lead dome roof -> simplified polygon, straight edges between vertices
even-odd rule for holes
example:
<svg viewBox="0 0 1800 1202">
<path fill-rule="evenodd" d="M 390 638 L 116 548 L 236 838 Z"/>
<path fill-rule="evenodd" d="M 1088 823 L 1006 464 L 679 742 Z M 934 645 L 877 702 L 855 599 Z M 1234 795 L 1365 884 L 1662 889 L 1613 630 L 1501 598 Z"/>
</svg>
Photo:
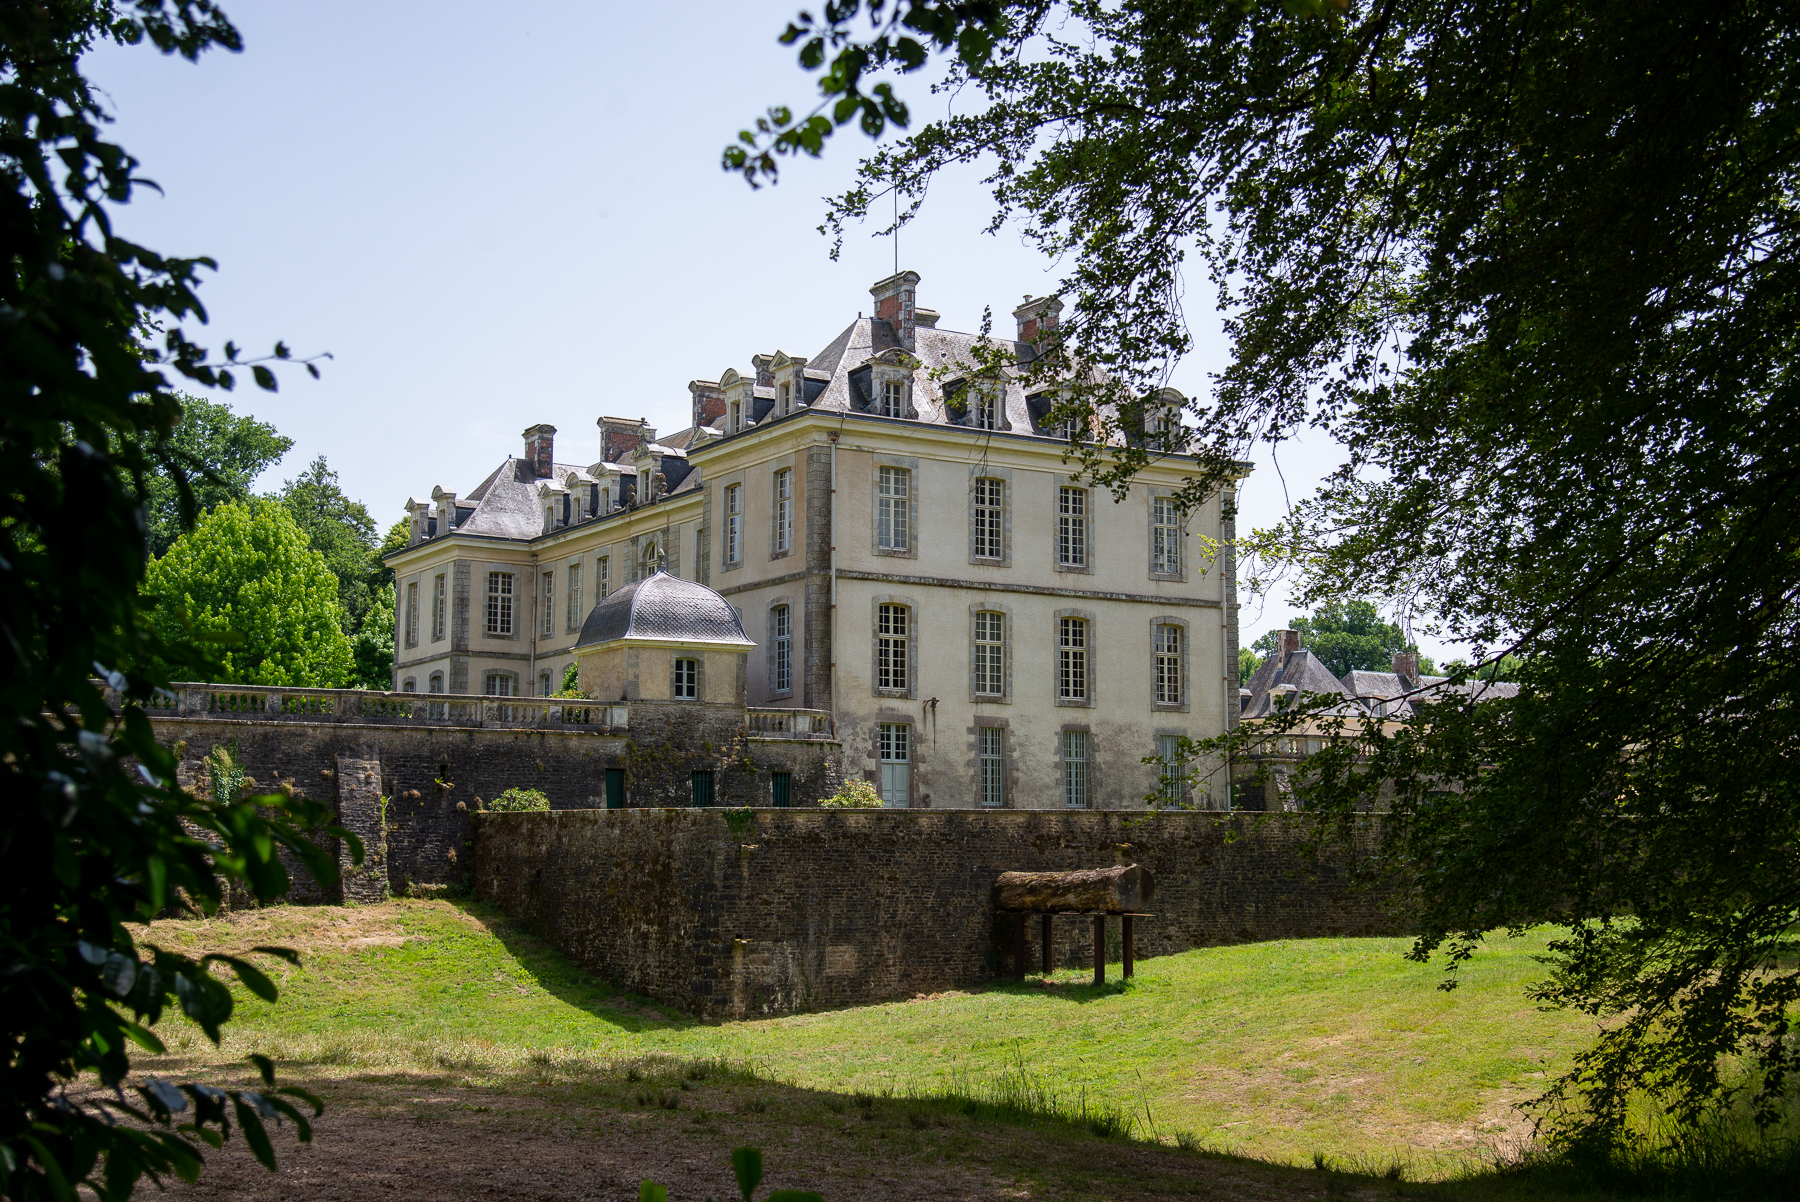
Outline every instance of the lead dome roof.
<svg viewBox="0 0 1800 1202">
<path fill-rule="evenodd" d="M 625 585 L 595 605 L 584 622 L 576 644 L 577 649 L 624 639 L 638 639 L 748 647 L 756 645 L 745 634 L 735 611 L 719 593 L 699 583 L 678 578 L 660 570 L 650 577 Z"/>
</svg>

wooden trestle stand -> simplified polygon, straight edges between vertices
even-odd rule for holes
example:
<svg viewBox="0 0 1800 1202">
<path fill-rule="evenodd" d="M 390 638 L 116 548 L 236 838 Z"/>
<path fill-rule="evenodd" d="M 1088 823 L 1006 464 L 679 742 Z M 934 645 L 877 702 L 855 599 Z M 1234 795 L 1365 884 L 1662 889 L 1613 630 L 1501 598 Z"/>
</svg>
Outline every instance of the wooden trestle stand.
<svg viewBox="0 0 1800 1202">
<path fill-rule="evenodd" d="M 1121 919 L 1123 950 L 1122 977 L 1132 978 L 1135 964 L 1134 919 L 1154 916 L 1140 908 L 1154 893 L 1153 875 L 1136 864 L 1116 868 L 1068 872 L 1002 873 L 992 889 L 996 911 L 1013 915 L 1013 960 L 1015 981 L 1026 977 L 1027 923 L 1033 915 L 1041 917 L 1042 974 L 1049 976 L 1054 970 L 1053 919 L 1059 915 L 1071 917 L 1090 916 L 1093 921 L 1093 945 L 1094 985 L 1105 984 L 1106 918 L 1116 915 Z"/>
</svg>

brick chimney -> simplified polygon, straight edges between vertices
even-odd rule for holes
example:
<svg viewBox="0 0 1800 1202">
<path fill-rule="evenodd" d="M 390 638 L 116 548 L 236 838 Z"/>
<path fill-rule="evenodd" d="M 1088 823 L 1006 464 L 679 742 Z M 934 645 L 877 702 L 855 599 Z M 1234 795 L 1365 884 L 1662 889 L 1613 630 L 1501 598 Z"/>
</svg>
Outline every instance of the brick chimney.
<svg viewBox="0 0 1800 1202">
<path fill-rule="evenodd" d="M 921 277 L 916 272 L 905 271 L 882 280 L 872 286 L 870 291 L 875 303 L 874 316 L 888 322 L 895 332 L 902 346 L 909 351 L 915 350 L 916 312 L 916 290 Z"/>
<path fill-rule="evenodd" d="M 726 412 L 726 402 L 719 384 L 712 381 L 692 380 L 688 385 L 692 399 L 692 425 L 696 427 L 704 426 L 723 429 L 723 419 Z"/>
<path fill-rule="evenodd" d="M 1400 678 L 1403 685 L 1409 689 L 1416 687 L 1419 675 L 1419 655 L 1416 651 L 1394 653 L 1391 658 L 1393 672 Z"/>
<path fill-rule="evenodd" d="M 1017 324 L 1017 341 L 1024 343 L 1037 343 L 1041 334 L 1058 330 L 1062 302 L 1055 297 L 1027 298 L 1024 303 L 1013 311 Z"/>
<path fill-rule="evenodd" d="M 533 465 L 536 479 L 547 479 L 553 475 L 555 426 L 540 424 L 526 429 L 523 436 L 525 445 L 524 458 Z"/>
<path fill-rule="evenodd" d="M 597 422 L 601 432 L 601 458 L 604 463 L 628 463 L 635 455 L 638 444 L 645 431 L 645 420 L 614 417 L 602 417 Z"/>
<path fill-rule="evenodd" d="M 1301 649 L 1301 637 L 1300 632 L 1288 629 L 1284 629 L 1275 631 L 1278 652 L 1285 664 L 1287 656 Z"/>
</svg>

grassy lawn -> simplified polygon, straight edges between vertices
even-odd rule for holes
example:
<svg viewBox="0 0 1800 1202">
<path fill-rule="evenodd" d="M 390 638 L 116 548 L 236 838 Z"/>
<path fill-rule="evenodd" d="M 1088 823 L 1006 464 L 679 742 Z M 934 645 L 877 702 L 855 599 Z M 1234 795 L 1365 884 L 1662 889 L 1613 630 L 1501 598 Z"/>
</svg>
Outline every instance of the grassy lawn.
<svg viewBox="0 0 1800 1202">
<path fill-rule="evenodd" d="M 839 1011 L 731 1023 L 702 1023 L 621 992 L 582 971 L 488 907 L 434 901 L 395 901 L 369 908 L 274 908 L 207 921 L 158 923 L 145 938 L 174 948 L 226 950 L 276 942 L 302 951 L 303 968 L 278 967 L 283 999 L 273 1008 L 243 995 L 223 1051 L 174 1021 L 163 1024 L 172 1057 L 189 1062 L 234 1060 L 256 1050 L 292 1064 L 449 1073 L 468 1083 L 558 1069 L 575 1080 L 583 1066 L 659 1057 L 730 1060 L 806 1090 L 849 1096 L 960 1094 L 1018 1100 L 1132 1126 L 1134 1135 L 1308 1166 L 1316 1154 L 1373 1171 L 1400 1162 L 1415 1181 L 1482 1163 L 1486 1149 L 1516 1147 L 1527 1127 L 1513 1105 L 1533 1095 L 1591 1031 L 1579 1016 L 1538 1012 L 1522 996 L 1544 938 L 1497 941 L 1466 970 L 1459 990 L 1439 991 L 1440 969 L 1404 961 L 1404 939 L 1308 940 L 1204 950 L 1142 961 L 1132 984 L 1096 990 L 1070 972 L 1049 988 L 1034 982 Z"/>
</svg>

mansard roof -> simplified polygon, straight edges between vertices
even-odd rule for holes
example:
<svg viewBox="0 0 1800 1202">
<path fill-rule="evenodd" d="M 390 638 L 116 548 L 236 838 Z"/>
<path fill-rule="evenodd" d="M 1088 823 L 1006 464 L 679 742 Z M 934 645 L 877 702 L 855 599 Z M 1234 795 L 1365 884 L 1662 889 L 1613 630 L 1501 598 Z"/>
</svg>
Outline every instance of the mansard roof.
<svg viewBox="0 0 1800 1202">
<path fill-rule="evenodd" d="M 628 584 L 597 603 L 586 618 L 575 646 L 577 650 L 624 639 L 638 639 L 690 644 L 695 643 L 749 647 L 756 645 L 745 635 L 736 612 L 722 596 L 707 586 L 658 571 L 650 577 Z"/>
<path fill-rule="evenodd" d="M 509 457 L 464 500 L 475 503 L 474 512 L 458 524 L 456 532 L 509 538 L 530 539 L 541 533 L 543 528 L 542 505 L 538 493 L 538 484 L 563 479 L 571 472 L 586 473 L 582 465 L 555 463 L 547 481 L 540 481 L 533 464 L 521 458 Z"/>
<path fill-rule="evenodd" d="M 1332 706 L 1324 712 L 1324 716 L 1360 715 L 1362 711 L 1340 680 L 1310 650 L 1300 649 L 1284 655 L 1272 654 L 1261 664 L 1247 686 L 1251 695 L 1240 716 L 1245 719 L 1269 716 L 1273 712 L 1275 692 L 1283 686 L 1291 686 L 1296 704 L 1309 695 L 1343 698 L 1343 704 Z"/>
</svg>

